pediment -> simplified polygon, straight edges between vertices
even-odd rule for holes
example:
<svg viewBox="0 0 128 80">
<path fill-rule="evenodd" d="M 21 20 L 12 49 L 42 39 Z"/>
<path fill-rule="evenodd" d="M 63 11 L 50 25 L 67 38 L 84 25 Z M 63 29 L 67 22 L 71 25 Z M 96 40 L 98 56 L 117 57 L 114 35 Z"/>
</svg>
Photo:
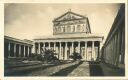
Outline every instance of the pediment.
<svg viewBox="0 0 128 80">
<path fill-rule="evenodd" d="M 79 19 L 84 19 L 85 17 L 81 15 L 71 12 L 68 12 L 59 17 L 54 20 L 55 21 L 66 21 L 73 20 L 76 19 L 74 20 Z"/>
</svg>

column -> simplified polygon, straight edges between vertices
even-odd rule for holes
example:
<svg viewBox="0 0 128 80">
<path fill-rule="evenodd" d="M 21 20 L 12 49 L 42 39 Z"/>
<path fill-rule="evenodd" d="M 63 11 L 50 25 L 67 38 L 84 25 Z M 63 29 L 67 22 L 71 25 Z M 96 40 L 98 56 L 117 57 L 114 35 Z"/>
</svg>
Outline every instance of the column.
<svg viewBox="0 0 128 80">
<path fill-rule="evenodd" d="M 56 53 L 56 42 L 54 42 L 54 47 L 53 48 Z"/>
<path fill-rule="evenodd" d="M 69 56 L 70 56 L 72 52 L 71 45 L 69 47 L 70 52 Z"/>
<path fill-rule="evenodd" d="M 48 49 L 50 49 L 51 45 L 50 46 L 50 42 L 48 43 L 49 45 Z"/>
<path fill-rule="evenodd" d="M 19 57 L 21 57 L 21 45 L 19 43 Z"/>
<path fill-rule="evenodd" d="M 60 46 L 59 50 L 60 48 L 59 53 L 59 59 L 62 59 L 61 52 L 61 42 L 59 42 L 59 48 Z"/>
<path fill-rule="evenodd" d="M 36 50 L 36 43 L 33 44 L 32 52 L 34 53 L 38 52 Z"/>
<path fill-rule="evenodd" d="M 95 55 L 94 50 L 94 41 L 92 41 L 92 52 L 91 59 L 94 59 L 94 53 Z"/>
<path fill-rule="evenodd" d="M 115 65 L 115 59 L 116 47 L 116 36 L 112 37 L 114 38 L 114 42 L 113 45 L 114 43 L 113 47 L 114 45 L 113 50 L 114 50 L 112 58 L 113 58 L 113 65 Z"/>
<path fill-rule="evenodd" d="M 28 58 L 29 56 L 29 45 L 28 47 Z"/>
<path fill-rule="evenodd" d="M 100 50 L 100 43 L 99 41 L 98 52 L 98 56 L 97 54 L 98 61 L 100 57 L 101 59 Z M 110 44 L 109 43 L 109 48 L 110 48 Z M 110 51 L 109 49 L 109 54 L 110 52 Z"/>
<path fill-rule="evenodd" d="M 87 42 L 85 42 L 85 54 L 84 52 L 85 55 L 84 57 L 86 61 L 87 59 Z"/>
<path fill-rule="evenodd" d="M 30 47 L 29 51 L 30 49 L 29 55 L 31 58 L 32 52 L 32 46 L 30 46 Z"/>
<path fill-rule="evenodd" d="M 10 46 L 11 46 L 9 41 L 8 46 L 8 57 L 11 57 Z"/>
<path fill-rule="evenodd" d="M 112 64 L 112 58 L 111 54 L 113 50 L 113 47 L 112 40 L 111 38 L 110 45 L 110 49 L 109 53 L 111 62 L 109 63 Z"/>
<path fill-rule="evenodd" d="M 14 42 L 14 57 L 16 57 L 16 44 Z"/>
<path fill-rule="evenodd" d="M 120 42 L 121 37 L 120 36 L 120 30 L 118 33 L 118 40 L 117 38 L 118 44 L 117 42 L 118 46 L 118 47 L 117 51 L 118 49 L 117 53 L 118 57 L 117 55 L 118 58 L 117 59 L 117 64 L 121 62 L 121 55 L 123 54 L 120 54 L 121 49 L 119 48 L 121 47 Z"/>
<path fill-rule="evenodd" d="M 64 59 L 67 60 L 67 49 L 68 51 L 67 46 L 67 42 L 65 42 L 65 54 Z"/>
<path fill-rule="evenodd" d="M 43 53 L 45 50 L 45 41 L 43 44 Z"/>
<path fill-rule="evenodd" d="M 59 53 L 59 45 L 56 47 L 57 49 L 56 48 L 57 52 L 56 50 L 58 57 L 58 60 L 60 56 Z M 58 41 L 57 43 L 59 44 Z"/>
<path fill-rule="evenodd" d="M 38 54 L 40 54 L 40 43 L 38 43 Z"/>
<path fill-rule="evenodd" d="M 56 54 L 57 59 L 58 57 L 58 55 L 56 49 L 56 42 L 54 42 L 54 44 L 53 49 Z"/>
<path fill-rule="evenodd" d="M 80 42 L 78 42 L 78 53 L 80 53 Z"/>
<path fill-rule="evenodd" d="M 113 61 L 112 65 L 114 65 L 114 60 L 115 48 L 115 36 L 113 36 L 113 47 L 112 58 L 112 63 Z"/>
<path fill-rule="evenodd" d="M 72 44 L 71 48 L 72 46 L 71 51 L 71 56 L 74 52 L 74 42 L 72 42 Z"/>
<path fill-rule="evenodd" d="M 24 57 L 26 57 L 25 52 L 25 45 L 23 45 L 24 49 Z"/>
<path fill-rule="evenodd" d="M 117 51 L 117 34 L 115 34 L 115 46 L 114 44 L 115 47 L 114 49 L 115 51 L 113 58 L 114 56 L 114 65 L 116 65 L 116 61 Z"/>
</svg>

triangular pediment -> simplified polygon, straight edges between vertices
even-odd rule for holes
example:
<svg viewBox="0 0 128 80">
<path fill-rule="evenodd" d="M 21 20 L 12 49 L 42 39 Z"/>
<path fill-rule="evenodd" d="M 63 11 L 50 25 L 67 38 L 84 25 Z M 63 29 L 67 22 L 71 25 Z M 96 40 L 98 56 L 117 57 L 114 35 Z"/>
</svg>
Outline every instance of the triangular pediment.
<svg viewBox="0 0 128 80">
<path fill-rule="evenodd" d="M 55 21 L 64 21 L 73 20 L 76 19 L 74 20 L 79 19 L 84 19 L 85 17 L 81 15 L 71 12 L 68 12 L 59 17 L 54 20 Z"/>
</svg>

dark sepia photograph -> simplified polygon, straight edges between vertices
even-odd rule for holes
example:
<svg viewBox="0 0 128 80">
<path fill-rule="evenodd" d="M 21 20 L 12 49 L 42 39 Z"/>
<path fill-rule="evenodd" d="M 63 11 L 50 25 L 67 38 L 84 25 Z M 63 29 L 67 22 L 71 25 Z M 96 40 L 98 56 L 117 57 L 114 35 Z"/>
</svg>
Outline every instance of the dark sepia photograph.
<svg viewBox="0 0 128 80">
<path fill-rule="evenodd" d="M 31 77 L 35 76 L 48 77 L 96 77 L 94 76 L 105 77 L 103 76 L 112 77 L 117 76 L 125 77 L 125 3 L 68 3 L 70 4 L 62 3 L 5 3 L 4 6 L 4 76 L 7 77 L 27 77 L 27 76 Z"/>
</svg>

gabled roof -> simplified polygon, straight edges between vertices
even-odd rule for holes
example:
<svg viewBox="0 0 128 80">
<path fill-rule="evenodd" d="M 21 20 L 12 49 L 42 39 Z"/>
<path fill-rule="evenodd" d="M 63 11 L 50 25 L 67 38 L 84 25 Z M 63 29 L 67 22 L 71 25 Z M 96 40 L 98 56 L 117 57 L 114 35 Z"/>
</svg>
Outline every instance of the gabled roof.
<svg viewBox="0 0 128 80">
<path fill-rule="evenodd" d="M 53 21 L 53 22 L 60 21 L 65 21 L 74 20 L 81 19 L 85 19 L 86 17 L 79 14 L 74 13 L 74 12 L 69 11 L 65 13 L 59 17 L 55 18 Z"/>
</svg>

